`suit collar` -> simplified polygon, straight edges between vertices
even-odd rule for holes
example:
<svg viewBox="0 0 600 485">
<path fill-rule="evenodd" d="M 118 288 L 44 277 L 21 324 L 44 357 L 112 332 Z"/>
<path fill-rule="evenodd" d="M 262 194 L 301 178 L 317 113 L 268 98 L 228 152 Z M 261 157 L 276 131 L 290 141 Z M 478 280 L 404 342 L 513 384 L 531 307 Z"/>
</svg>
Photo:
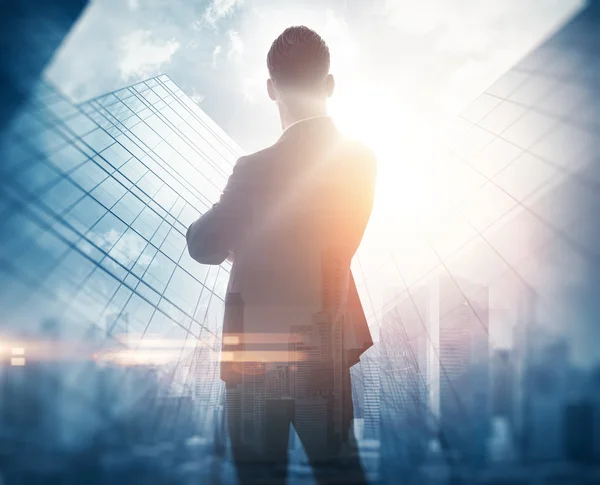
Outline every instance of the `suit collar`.
<svg viewBox="0 0 600 485">
<path fill-rule="evenodd" d="M 320 130 L 327 127 L 335 127 L 333 120 L 330 115 L 322 115 L 299 120 L 293 123 L 284 130 L 278 141 L 279 142 L 303 132 L 311 132 L 313 129 Z"/>
</svg>

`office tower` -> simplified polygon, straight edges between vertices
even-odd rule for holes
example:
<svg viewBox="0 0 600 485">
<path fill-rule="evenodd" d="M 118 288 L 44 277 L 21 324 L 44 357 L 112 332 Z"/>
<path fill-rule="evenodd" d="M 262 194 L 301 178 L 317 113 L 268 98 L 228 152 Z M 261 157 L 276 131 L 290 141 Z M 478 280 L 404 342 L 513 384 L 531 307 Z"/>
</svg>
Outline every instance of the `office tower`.
<svg viewBox="0 0 600 485">
<path fill-rule="evenodd" d="M 520 323 L 515 328 L 515 351 L 519 353 L 523 362 L 519 368 L 520 374 L 517 382 L 515 406 L 517 419 L 515 429 L 521 460 L 525 462 L 534 462 L 544 460 L 559 460 L 564 458 L 564 450 L 562 441 L 564 409 L 568 402 L 569 379 L 571 366 L 567 341 L 563 338 L 549 335 L 546 329 L 534 321 Z"/>
<path fill-rule="evenodd" d="M 267 399 L 275 399 L 290 398 L 290 370 L 289 365 L 281 364 L 282 365 L 277 364 L 274 369 L 267 371 L 266 376 L 266 395 Z"/>
<path fill-rule="evenodd" d="M 577 221 L 586 221 L 596 196 L 597 166 L 595 160 L 600 122 L 600 108 L 598 104 L 598 25 L 600 21 L 600 7 L 597 1 L 591 1 L 580 13 L 515 65 L 479 96 L 461 113 L 453 127 L 453 150 L 446 169 L 465 174 L 466 185 L 460 187 L 462 213 L 483 233 L 480 246 L 491 245 L 511 264 L 516 257 L 522 261 L 522 274 L 528 275 L 529 256 L 540 260 L 548 249 L 537 255 L 533 252 L 545 242 L 565 242 L 564 253 L 587 247 L 586 236 L 576 234 Z M 519 247 L 504 246 L 509 243 L 503 231 L 512 225 L 513 246 L 517 239 L 514 230 L 519 227 Z M 493 230 L 488 226 L 495 223 Z"/>
<path fill-rule="evenodd" d="M 87 5 L 88 0 L 72 0 L 57 2 L 49 2 L 42 0 L 31 0 L 26 2 L 3 2 L 0 8 L 0 49 L 2 53 L 2 64 L 0 68 L 0 85 L 3 93 L 0 99 L 0 133 L 4 130 L 7 124 L 27 99 L 38 80 L 43 70 L 66 35 Z"/>
<path fill-rule="evenodd" d="M 218 340 L 230 265 L 202 266 L 191 260 L 185 248 L 186 227 L 216 200 L 241 150 L 167 77 L 163 75 L 100 97 L 77 107 L 46 83 L 39 84 L 29 102 L 3 133 L 1 150 L 4 156 L 0 186 L 0 316 L 5 323 L 3 339 L 23 334 L 39 335 L 41 322 L 51 319 L 59 321 L 63 334 L 75 343 L 104 338 L 104 353 L 108 352 L 116 365 L 137 363 L 158 365 L 162 386 L 175 386 L 173 379 L 188 381 L 189 374 L 179 372 L 194 351 L 198 338 L 211 344 Z M 95 412 L 89 372 L 71 372 L 60 381 L 70 396 L 68 410 L 73 418 L 65 425 L 79 430 L 76 415 L 88 421 Z M 87 344 L 78 346 L 79 358 L 89 361 L 94 355 Z M 126 343 L 115 337 L 127 330 Z M 79 440 L 85 440 L 87 428 L 82 426 Z"/>
<path fill-rule="evenodd" d="M 509 70 L 466 108 L 456 122 L 452 155 L 445 160 L 449 171 L 463 171 L 468 184 L 460 187 L 460 207 L 464 219 L 475 227 L 477 243 L 468 249 L 478 267 L 473 270 L 489 278 L 492 287 L 497 279 L 510 280 L 514 286 L 534 295 L 545 325 L 557 330 L 563 329 L 577 345 L 579 355 L 599 356 L 589 343 L 597 339 L 597 316 L 600 309 L 595 293 L 598 282 L 598 225 L 593 222 L 597 219 L 598 195 L 598 130 L 600 126 L 600 65 L 597 46 L 600 39 L 600 3 L 592 0 L 576 15 Z M 566 322 L 563 311 L 574 310 L 574 323 Z M 510 303 L 515 307 L 519 304 L 516 300 Z"/>
<path fill-rule="evenodd" d="M 511 351 L 507 349 L 496 349 L 493 354 L 491 365 L 492 396 L 491 398 L 492 414 L 496 417 L 502 417 L 512 423 L 513 417 L 514 395 L 514 365 Z"/>
<path fill-rule="evenodd" d="M 246 445 L 254 447 L 261 452 L 263 448 L 265 436 L 263 436 L 263 426 L 266 416 L 266 366 L 264 362 L 244 361 L 243 366 L 241 401 L 242 423 L 242 440 Z"/>
<path fill-rule="evenodd" d="M 363 408 L 364 418 L 363 438 L 366 440 L 380 440 L 380 400 L 381 378 L 380 374 L 381 366 L 379 360 L 379 353 L 380 345 L 378 344 L 366 351 L 361 360 L 361 367 L 363 375 Z"/>
<path fill-rule="evenodd" d="M 240 443 L 242 439 L 242 385 L 236 385 L 238 386 L 227 387 L 227 398 L 225 401 L 225 411 L 227 415 L 228 424 L 227 428 L 231 441 L 236 443 Z"/>
<path fill-rule="evenodd" d="M 218 409 L 222 404 L 222 396 L 223 386 L 220 380 L 219 348 L 212 348 L 207 344 L 203 342 L 198 345 L 193 355 L 192 361 L 193 369 L 190 369 L 188 379 L 192 384 L 193 388 L 192 397 L 197 416 L 196 420 L 203 430 L 202 434 L 207 435 L 213 430 L 222 425 L 214 420 L 218 417 Z"/>
<path fill-rule="evenodd" d="M 383 318 L 380 330 L 381 378 L 382 458 L 382 474 L 389 477 L 399 473 L 408 480 L 414 478 L 425 458 L 429 442 L 441 434 L 444 453 L 459 457 L 468 466 L 482 465 L 485 459 L 485 444 L 489 431 L 489 386 L 488 297 L 487 288 L 456 277 L 442 275 L 434 278 L 426 285 L 408 291 L 404 298 Z"/>
<path fill-rule="evenodd" d="M 515 361 L 514 400 L 514 431 L 519 459 L 524 462 L 534 462 L 544 460 L 558 460 L 564 458 L 564 452 L 562 439 L 563 427 L 563 410 L 567 402 L 568 379 L 571 367 L 569 355 L 569 348 L 566 340 L 550 333 L 539 321 L 537 308 L 539 304 L 535 295 L 530 292 L 523 292 L 518 303 L 519 311 L 518 321 L 514 328 L 513 342 Z"/>
<path fill-rule="evenodd" d="M 534 460 L 563 459 L 566 451 L 562 445 L 564 411 L 569 403 L 568 384 L 571 365 L 569 354 L 569 347 L 565 339 L 557 339 L 540 350 L 531 369 L 530 391 L 531 420 L 530 437 L 530 459 Z"/>
<path fill-rule="evenodd" d="M 290 373 L 290 385 L 291 397 L 296 398 L 312 396 L 316 391 L 316 376 L 319 366 L 321 353 L 319 343 L 319 337 L 317 329 L 315 325 L 294 325 L 290 328 L 289 349 L 291 366 Z"/>
<path fill-rule="evenodd" d="M 573 355 L 598 355 L 589 343 L 597 340 L 597 316 L 600 311 L 595 293 L 598 286 L 598 225 L 593 223 L 597 218 L 598 196 L 598 148 L 600 121 L 599 59 L 600 25 L 600 2 L 593 1 L 502 76 L 463 111 L 453 127 L 453 148 L 443 165 L 450 173 L 462 175 L 449 204 L 457 208 L 458 217 L 473 229 L 473 239 L 462 257 L 471 274 L 497 294 L 510 286 L 523 296 L 503 295 L 505 304 L 519 315 L 513 338 L 514 390 L 514 431 L 520 458 L 529 461 L 560 456 L 561 407 L 558 396 L 562 393 L 558 367 L 543 364 L 543 355 L 560 354 L 558 349 L 548 350 L 547 328 L 562 332 L 581 350 Z"/>
<path fill-rule="evenodd" d="M 400 297 L 396 306 L 383 317 L 380 327 L 380 340 L 377 344 L 380 364 L 380 419 L 381 455 L 380 462 L 381 474 L 386 483 L 394 483 L 399 479 L 407 481 L 414 479 L 425 457 L 427 444 L 432 435 L 431 418 L 434 414 L 431 408 L 430 391 L 430 378 L 428 362 L 431 300 L 427 287 L 414 289 Z"/>
<path fill-rule="evenodd" d="M 214 406 L 218 404 L 218 394 L 219 390 L 218 381 L 219 377 L 218 370 L 218 360 L 213 354 L 216 350 L 211 348 L 206 345 L 199 345 L 194 352 L 192 361 L 194 378 L 193 381 L 193 390 L 194 400 L 200 404 L 206 406 Z"/>
<path fill-rule="evenodd" d="M 485 444 L 489 431 L 490 407 L 489 400 L 489 360 L 488 289 L 455 277 L 443 276 L 436 282 L 439 286 L 439 355 L 440 377 L 439 384 L 440 422 L 443 431 L 451 447 L 456 448 L 471 465 L 482 465 L 485 459 Z"/>
<path fill-rule="evenodd" d="M 424 412 L 428 405 L 427 362 L 427 355 L 428 341 L 426 334 L 429 320 L 428 315 L 422 305 L 416 312 L 413 302 L 423 295 L 423 290 L 419 294 L 403 300 L 393 309 L 383 317 L 380 332 L 381 337 L 379 354 L 381 365 L 381 382 L 382 404 L 396 408 L 397 416 L 420 420 L 424 419 Z"/>
<path fill-rule="evenodd" d="M 534 339 L 540 337 L 535 308 L 536 304 L 535 295 L 531 292 L 522 292 L 517 303 L 518 319 L 513 329 L 513 347 L 515 374 L 514 387 L 514 413 L 513 424 L 517 450 L 520 459 L 525 459 L 529 452 L 529 447 L 531 419 L 530 392 L 531 370 L 534 352 L 533 347 Z"/>
</svg>

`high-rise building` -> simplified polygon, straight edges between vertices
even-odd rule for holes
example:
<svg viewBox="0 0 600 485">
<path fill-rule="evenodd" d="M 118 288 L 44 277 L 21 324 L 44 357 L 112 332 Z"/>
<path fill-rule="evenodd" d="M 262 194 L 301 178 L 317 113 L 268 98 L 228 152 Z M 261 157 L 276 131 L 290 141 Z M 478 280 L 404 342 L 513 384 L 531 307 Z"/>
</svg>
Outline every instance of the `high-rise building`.
<svg viewBox="0 0 600 485">
<path fill-rule="evenodd" d="M 502 417 L 512 423 L 514 411 L 514 367 L 511 350 L 506 349 L 495 349 L 492 359 L 491 366 L 492 396 L 491 397 L 492 413 L 494 417 Z"/>
<path fill-rule="evenodd" d="M 104 349 L 119 363 L 157 364 L 162 371 L 160 381 L 172 386 L 175 378 L 182 389 L 193 389 L 194 365 L 182 372 L 200 341 L 210 349 L 218 348 L 230 263 L 205 267 L 191 260 L 186 250 L 185 234 L 188 225 L 216 201 L 241 150 L 165 74 L 75 106 L 48 84 L 40 83 L 25 107 L 8 126 L 1 138 L 0 228 L 0 315 L 3 322 L 3 340 L 38 334 L 43 321 L 56 320 L 71 343 L 105 339 Z M 62 382 L 71 397 L 68 405 L 72 416 L 89 416 L 95 400 L 88 393 L 92 372 L 72 372 Z M 77 347 L 77 358 L 93 362 L 94 352 L 86 343 Z M 36 359 L 32 346 L 28 364 Z M 67 425 L 78 426 L 73 420 Z"/>
<path fill-rule="evenodd" d="M 189 369 L 187 379 L 192 385 L 193 389 L 191 394 L 197 414 L 197 418 L 198 424 L 205 433 L 209 433 L 215 426 L 214 418 L 218 416 L 217 409 L 222 405 L 223 389 L 223 384 L 220 379 L 220 369 L 219 348 L 211 348 L 199 342 L 199 344 L 194 353 L 191 359 L 193 368 Z M 220 342 L 215 342 L 218 346 Z"/>
<path fill-rule="evenodd" d="M 432 420 L 435 416 L 430 395 L 431 381 L 428 358 L 431 350 L 430 321 L 433 300 L 427 287 L 413 289 L 398 302 L 395 307 L 383 317 L 380 327 L 380 342 L 376 344 L 378 348 L 378 359 L 380 367 L 380 405 L 381 473 L 386 483 L 393 483 L 399 479 L 407 481 L 412 480 L 422 464 L 425 457 L 428 442 L 432 435 Z"/>
<path fill-rule="evenodd" d="M 380 416 L 380 409 L 381 397 L 380 393 L 381 387 L 381 375 L 380 377 L 381 366 L 379 360 L 379 351 L 381 345 L 377 344 L 367 351 L 361 359 L 361 366 L 363 377 L 363 412 L 364 418 L 363 431 L 363 438 L 366 440 L 379 440 L 381 423 Z"/>
<path fill-rule="evenodd" d="M 491 292 L 506 291 L 507 283 L 525 294 L 546 325 L 555 330 L 563 329 L 587 358 L 598 358 L 598 353 L 587 343 L 597 339 L 596 319 L 600 308 L 594 292 L 598 282 L 599 266 L 597 210 L 599 200 L 598 181 L 598 151 L 600 120 L 599 60 L 597 47 L 600 41 L 600 2 L 593 0 L 545 41 L 531 51 L 471 103 L 456 121 L 453 134 L 454 145 L 453 154 L 443 161 L 449 172 L 466 174 L 456 199 L 463 220 L 473 227 L 474 235 L 465 258 L 474 261 L 472 271 L 488 279 Z M 521 298 L 502 294 L 513 310 L 519 307 Z M 564 314 L 574 310 L 577 325 L 566 324 Z M 516 369 L 521 367 L 521 356 L 515 355 Z M 540 341 L 535 334 L 532 341 Z"/>
<path fill-rule="evenodd" d="M 460 278 L 444 275 L 433 278 L 430 284 L 411 290 L 383 319 L 380 330 L 382 453 L 391 455 L 382 457 L 382 474 L 400 473 L 407 478 L 414 472 L 425 457 L 428 442 L 439 433 L 443 434 L 447 452 L 460 455 L 468 464 L 482 463 L 485 458 L 485 446 L 490 418 L 489 401 L 488 295 L 486 288 Z"/>
<path fill-rule="evenodd" d="M 290 396 L 289 376 L 290 372 L 289 365 L 277 365 L 275 369 L 268 370 L 266 376 L 266 399 L 280 399 L 285 397 L 289 398 Z"/>
<path fill-rule="evenodd" d="M 290 370 L 290 389 L 292 398 L 308 397 L 315 393 L 316 373 L 319 367 L 320 357 L 321 353 L 319 343 L 319 335 L 316 325 L 293 325 L 290 329 L 289 345 L 290 360 L 292 367 Z"/>
<path fill-rule="evenodd" d="M 443 276 L 435 283 L 439 285 L 438 363 L 439 367 L 439 403 L 441 427 L 451 446 L 458 449 L 470 464 L 482 464 L 485 457 L 485 445 L 490 426 L 489 379 L 489 348 L 488 289 L 455 277 Z"/>
<path fill-rule="evenodd" d="M 242 427 L 242 441 L 248 446 L 254 447 L 258 450 L 263 450 L 265 436 L 262 434 L 264 429 L 263 424 L 266 418 L 266 366 L 264 362 L 244 361 L 242 366 L 243 372 L 242 376 L 241 397 Z"/>
<path fill-rule="evenodd" d="M 598 183 L 598 148 L 600 121 L 599 59 L 600 25 L 600 1 L 590 1 L 583 9 L 502 76 L 462 112 L 454 125 L 452 151 L 444 160 L 444 169 L 454 175 L 461 174 L 449 201 L 461 222 L 470 228 L 463 233 L 465 249 L 449 266 L 462 269 L 485 286 L 518 316 L 513 339 L 514 395 L 513 418 L 515 439 L 519 457 L 530 460 L 557 459 L 561 456 L 560 440 L 563 418 L 560 386 L 567 365 L 542 363 L 548 344 L 542 327 L 546 326 L 562 332 L 582 349 L 578 356 L 599 357 L 587 342 L 597 340 L 597 318 L 600 308 L 593 294 L 598 285 L 598 225 L 594 224 L 599 200 Z M 457 334 L 443 336 L 443 322 L 440 318 L 440 358 L 447 361 L 448 373 L 456 375 L 463 363 L 455 355 L 463 340 Z M 449 400 L 443 397 L 444 371 L 440 371 L 440 413 L 450 415 Z M 561 353 L 555 348 L 548 351 L 557 358 Z M 452 387 L 461 387 L 455 378 Z M 517 296 L 507 293 L 509 287 Z"/>
</svg>

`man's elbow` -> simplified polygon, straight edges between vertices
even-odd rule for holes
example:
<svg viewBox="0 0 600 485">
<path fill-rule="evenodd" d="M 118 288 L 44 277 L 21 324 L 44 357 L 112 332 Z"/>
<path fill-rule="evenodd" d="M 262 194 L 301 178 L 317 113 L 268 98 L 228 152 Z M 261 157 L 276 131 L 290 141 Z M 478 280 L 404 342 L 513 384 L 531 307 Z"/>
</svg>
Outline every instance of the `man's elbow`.
<svg viewBox="0 0 600 485">
<path fill-rule="evenodd" d="M 190 255 L 193 259 L 199 263 L 207 265 L 218 265 L 222 264 L 225 260 L 228 254 L 216 253 L 201 252 L 193 251 L 189 251 Z"/>
<path fill-rule="evenodd" d="M 212 248 L 207 247 L 200 245 L 190 245 L 188 242 L 188 250 L 190 257 L 199 263 L 209 265 L 218 265 L 224 262 L 227 257 L 229 253 L 227 252 L 218 251 Z"/>
<path fill-rule="evenodd" d="M 186 235 L 187 247 L 190 257 L 201 264 L 216 265 L 221 264 L 227 257 L 229 253 L 228 250 L 224 252 L 212 246 L 206 237 L 199 236 L 194 229 L 194 223 L 188 229 Z"/>
</svg>

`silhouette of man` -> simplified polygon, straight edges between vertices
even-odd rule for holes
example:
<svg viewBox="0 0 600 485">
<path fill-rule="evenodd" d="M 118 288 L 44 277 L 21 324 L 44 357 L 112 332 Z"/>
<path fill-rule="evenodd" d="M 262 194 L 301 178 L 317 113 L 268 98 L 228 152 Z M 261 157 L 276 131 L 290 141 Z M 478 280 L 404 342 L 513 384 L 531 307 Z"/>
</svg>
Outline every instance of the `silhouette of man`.
<svg viewBox="0 0 600 485">
<path fill-rule="evenodd" d="M 267 94 L 278 106 L 283 134 L 274 145 L 238 160 L 219 201 L 187 229 L 187 238 L 190 257 L 203 264 L 221 264 L 227 259 L 233 262 L 226 298 L 220 375 L 226 386 L 226 408 L 229 434 L 240 483 L 285 483 L 290 423 L 294 427 L 319 483 L 365 483 L 351 428 L 353 416 L 350 369 L 373 343 L 349 265 L 360 243 L 372 209 L 376 171 L 376 160 L 369 149 L 342 136 L 327 113 L 326 104 L 334 89 L 329 50 L 322 37 L 305 26 L 288 27 L 273 43 L 268 53 Z"/>
</svg>

